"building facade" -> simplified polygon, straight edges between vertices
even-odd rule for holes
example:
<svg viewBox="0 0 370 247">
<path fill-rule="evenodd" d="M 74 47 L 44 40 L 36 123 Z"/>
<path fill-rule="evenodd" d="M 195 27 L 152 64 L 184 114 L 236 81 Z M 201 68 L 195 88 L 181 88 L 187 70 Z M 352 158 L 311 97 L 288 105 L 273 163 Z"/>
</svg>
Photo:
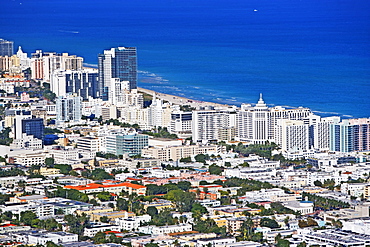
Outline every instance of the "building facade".
<svg viewBox="0 0 370 247">
<path fill-rule="evenodd" d="M 81 120 L 82 115 L 81 111 L 82 107 L 82 98 L 76 94 L 69 93 L 65 95 L 67 96 L 61 96 L 56 99 L 56 120 L 57 124 L 65 122 L 77 122 Z"/>
<path fill-rule="evenodd" d="M 106 101 L 108 100 L 109 96 L 111 80 L 113 78 L 119 78 L 120 81 L 129 81 L 129 89 L 137 89 L 137 53 L 135 47 L 118 47 L 116 48 L 112 48 L 109 50 L 104 50 L 104 54 L 99 54 L 98 58 L 99 80 L 99 97 Z"/>
<path fill-rule="evenodd" d="M 13 55 L 14 50 L 13 45 L 14 42 L 13 41 L 9 41 L 2 39 L 0 39 L 0 56 L 9 56 L 9 57 Z"/>
<path fill-rule="evenodd" d="M 141 150 L 144 148 L 148 147 L 148 136 L 144 135 L 136 134 L 124 135 L 118 134 L 120 135 L 111 135 L 106 137 L 106 147 L 107 153 L 112 153 L 116 155 L 120 155 L 127 154 L 131 156 L 141 154 Z"/>
</svg>

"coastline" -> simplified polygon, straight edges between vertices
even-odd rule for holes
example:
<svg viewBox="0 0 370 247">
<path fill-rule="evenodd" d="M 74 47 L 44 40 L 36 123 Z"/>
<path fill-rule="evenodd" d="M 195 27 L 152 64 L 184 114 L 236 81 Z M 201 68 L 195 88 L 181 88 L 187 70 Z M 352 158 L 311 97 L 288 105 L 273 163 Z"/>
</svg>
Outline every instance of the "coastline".
<svg viewBox="0 0 370 247">
<path fill-rule="evenodd" d="M 155 94 L 156 98 L 178 105 L 188 105 L 192 107 L 196 107 L 196 108 L 208 106 L 221 107 L 231 107 L 231 105 L 223 104 L 218 103 L 201 101 L 190 99 L 185 97 L 179 96 L 163 93 L 158 92 L 153 90 L 147 89 L 141 87 L 137 87 L 138 92 L 139 92 L 145 93 L 151 95 Z"/>
</svg>

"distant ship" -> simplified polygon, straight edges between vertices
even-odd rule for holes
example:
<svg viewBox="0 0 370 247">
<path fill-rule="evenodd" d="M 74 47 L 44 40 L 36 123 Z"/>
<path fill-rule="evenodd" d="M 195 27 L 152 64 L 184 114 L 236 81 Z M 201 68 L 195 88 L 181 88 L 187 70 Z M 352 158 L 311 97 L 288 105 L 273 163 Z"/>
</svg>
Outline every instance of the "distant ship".
<svg viewBox="0 0 370 247">
<path fill-rule="evenodd" d="M 255 9 L 254 8 L 254 12 L 257 12 L 259 10 Z"/>
</svg>

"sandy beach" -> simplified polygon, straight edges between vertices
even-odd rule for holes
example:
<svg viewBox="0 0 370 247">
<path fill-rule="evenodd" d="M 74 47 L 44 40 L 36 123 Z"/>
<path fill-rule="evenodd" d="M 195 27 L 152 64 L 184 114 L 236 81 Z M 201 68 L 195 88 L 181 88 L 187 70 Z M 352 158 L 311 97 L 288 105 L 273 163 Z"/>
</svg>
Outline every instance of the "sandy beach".
<svg viewBox="0 0 370 247">
<path fill-rule="evenodd" d="M 152 95 L 155 93 L 156 97 L 157 98 L 170 102 L 177 105 L 189 105 L 192 107 L 197 107 L 195 108 L 208 106 L 221 107 L 228 107 L 231 105 L 209 102 L 199 101 L 190 99 L 183 97 L 167 94 L 161 93 L 151 90 L 138 87 L 138 91 L 144 93 Z"/>
</svg>

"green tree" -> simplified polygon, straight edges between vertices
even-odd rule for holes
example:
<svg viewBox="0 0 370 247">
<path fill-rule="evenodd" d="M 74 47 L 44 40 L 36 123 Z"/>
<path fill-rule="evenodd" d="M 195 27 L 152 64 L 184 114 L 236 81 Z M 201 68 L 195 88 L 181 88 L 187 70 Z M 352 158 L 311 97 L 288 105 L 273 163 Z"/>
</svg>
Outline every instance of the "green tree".
<svg viewBox="0 0 370 247">
<path fill-rule="evenodd" d="M 20 213 L 20 222 L 24 224 L 25 225 L 31 226 L 37 218 L 36 214 L 31 211 L 25 211 Z"/>
<path fill-rule="evenodd" d="M 70 229 L 69 231 L 72 233 L 79 234 L 77 235 L 82 236 L 85 228 L 88 226 L 89 226 L 89 217 L 85 214 L 81 214 L 83 215 L 66 215 L 64 216 L 64 220 L 69 227 Z"/>
<path fill-rule="evenodd" d="M 183 190 L 184 191 L 188 191 L 191 187 L 191 183 L 188 181 L 181 181 L 177 183 L 177 187 Z"/>
<path fill-rule="evenodd" d="M 242 241 L 246 240 L 250 240 L 251 237 L 253 233 L 253 230 L 254 224 L 251 218 L 249 217 L 248 216 L 241 226 L 240 230 L 239 230 L 241 234 L 240 233 L 240 237 Z"/>
<path fill-rule="evenodd" d="M 149 243 L 144 246 L 146 247 L 158 247 L 160 246 L 156 243 Z"/>
<path fill-rule="evenodd" d="M 207 162 L 205 161 L 209 159 L 209 155 L 207 154 L 199 154 L 194 157 L 194 158 L 196 162 L 204 163 L 204 164 Z"/>
<path fill-rule="evenodd" d="M 278 228 L 279 227 L 278 223 L 275 220 L 265 217 L 261 219 L 260 224 L 261 227 Z"/>
<path fill-rule="evenodd" d="M 177 190 L 173 190 L 169 191 L 167 195 L 166 194 L 166 199 L 173 201 L 181 212 L 189 212 L 191 209 L 195 201 L 195 193 L 185 192 L 184 191 L 179 189 Z"/>
<path fill-rule="evenodd" d="M 55 242 L 49 241 L 46 242 L 46 247 L 63 247 L 63 245 L 59 245 L 54 243 Z"/>
<path fill-rule="evenodd" d="M 306 247 L 307 245 L 307 243 L 306 242 L 302 242 L 298 244 L 297 247 Z"/>
<path fill-rule="evenodd" d="M 290 246 L 290 242 L 287 240 L 283 239 L 279 239 L 277 242 L 276 246 L 279 247 L 288 247 Z"/>
<path fill-rule="evenodd" d="M 153 206 L 149 206 L 147 209 L 147 214 L 148 214 L 153 217 L 156 215 L 158 215 L 158 211 L 157 208 Z"/>
<path fill-rule="evenodd" d="M 94 237 L 92 239 L 94 243 L 94 244 L 98 244 L 107 243 L 106 234 L 103 232 L 100 232 L 96 233 Z"/>
<path fill-rule="evenodd" d="M 122 198 L 118 198 L 117 201 L 117 202 L 116 206 L 118 210 L 123 210 L 127 211 L 128 209 L 128 201 Z"/>
<path fill-rule="evenodd" d="M 182 158 L 178 161 L 185 163 L 191 163 L 192 161 L 191 157 L 184 157 L 186 158 Z"/>
<path fill-rule="evenodd" d="M 102 216 L 101 218 L 100 216 L 100 221 L 103 223 L 108 223 L 109 222 L 109 218 L 106 216 Z"/>
<path fill-rule="evenodd" d="M 91 172 L 92 179 L 95 180 L 100 180 L 113 179 L 115 178 L 104 170 L 99 168 L 96 169 Z"/>
<path fill-rule="evenodd" d="M 60 173 L 67 175 L 72 169 L 71 165 L 63 164 L 55 164 L 54 167 L 55 168 L 60 170 Z"/>
<path fill-rule="evenodd" d="M 46 158 L 45 161 L 45 165 L 48 167 L 52 167 L 54 164 L 54 158 Z"/>
<path fill-rule="evenodd" d="M 324 186 L 323 185 L 321 181 L 317 180 L 315 182 L 314 180 L 314 185 L 320 187 Z"/>
<path fill-rule="evenodd" d="M 194 203 L 192 206 L 191 212 L 193 213 L 193 217 L 199 219 L 200 219 L 200 217 L 204 214 L 208 213 L 208 210 L 203 206 L 198 203 Z"/>
<path fill-rule="evenodd" d="M 214 164 L 213 164 L 209 166 L 209 170 L 210 174 L 218 175 L 222 175 L 220 174 L 222 173 L 224 169 L 221 167 Z"/>
<path fill-rule="evenodd" d="M 109 192 L 103 191 L 104 192 L 100 192 L 97 194 L 97 198 L 101 201 L 103 202 L 104 201 L 110 201 L 111 196 Z"/>
</svg>

